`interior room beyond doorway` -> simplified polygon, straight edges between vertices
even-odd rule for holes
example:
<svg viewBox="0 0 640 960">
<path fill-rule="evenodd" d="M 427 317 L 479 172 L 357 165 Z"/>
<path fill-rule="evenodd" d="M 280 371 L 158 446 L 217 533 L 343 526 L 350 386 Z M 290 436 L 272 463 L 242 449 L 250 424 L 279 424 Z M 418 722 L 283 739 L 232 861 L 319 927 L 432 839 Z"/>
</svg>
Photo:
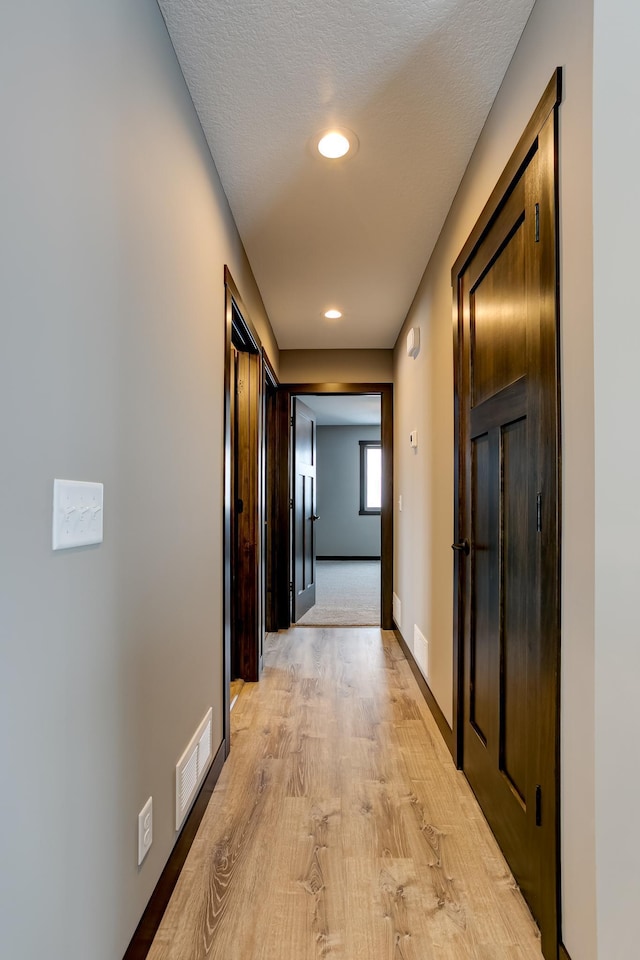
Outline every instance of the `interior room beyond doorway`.
<svg viewBox="0 0 640 960">
<path fill-rule="evenodd" d="M 316 418 L 316 506 L 314 512 L 318 519 L 313 525 L 316 595 L 315 604 L 296 621 L 301 625 L 375 626 L 380 624 L 381 488 L 381 400 L 379 395 L 368 394 L 359 396 L 307 395 L 301 398 Z"/>
<path fill-rule="evenodd" d="M 380 560 L 318 560 L 316 566 L 316 604 L 296 622 L 298 626 L 380 626 Z"/>
</svg>

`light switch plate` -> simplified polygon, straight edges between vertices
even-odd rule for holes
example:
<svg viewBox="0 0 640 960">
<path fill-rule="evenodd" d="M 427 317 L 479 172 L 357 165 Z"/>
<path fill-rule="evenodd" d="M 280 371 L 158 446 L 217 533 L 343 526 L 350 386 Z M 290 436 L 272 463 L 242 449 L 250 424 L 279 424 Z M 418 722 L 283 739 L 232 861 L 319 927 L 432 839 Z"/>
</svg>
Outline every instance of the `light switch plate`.
<svg viewBox="0 0 640 960">
<path fill-rule="evenodd" d="M 64 549 L 103 542 L 103 484 L 99 483 L 54 479 L 53 502 L 52 550 Z"/>
</svg>

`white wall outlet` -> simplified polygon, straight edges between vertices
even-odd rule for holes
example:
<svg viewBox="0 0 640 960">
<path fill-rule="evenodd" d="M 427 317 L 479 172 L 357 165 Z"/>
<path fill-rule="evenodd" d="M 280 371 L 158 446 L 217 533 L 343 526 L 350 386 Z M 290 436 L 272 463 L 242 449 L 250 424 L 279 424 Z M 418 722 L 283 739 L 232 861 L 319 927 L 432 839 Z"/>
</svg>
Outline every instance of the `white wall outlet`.
<svg viewBox="0 0 640 960">
<path fill-rule="evenodd" d="M 399 512 L 402 512 L 403 506 L 403 498 L 401 493 L 398 498 L 398 508 Z"/>
<path fill-rule="evenodd" d="M 418 433 L 417 429 L 410 432 L 410 444 L 411 448 L 417 449 L 418 445 Z"/>
<path fill-rule="evenodd" d="M 152 797 L 149 798 L 138 815 L 138 865 L 141 865 L 152 843 L 153 837 L 153 814 Z"/>
<path fill-rule="evenodd" d="M 103 541 L 103 484 L 99 483 L 54 479 L 53 500 L 52 543 L 53 550 L 64 549 L 98 543 Z"/>
<path fill-rule="evenodd" d="M 427 682 L 429 678 L 429 645 L 427 640 L 414 623 L 414 632 L 413 651 L 414 657 Z"/>
</svg>

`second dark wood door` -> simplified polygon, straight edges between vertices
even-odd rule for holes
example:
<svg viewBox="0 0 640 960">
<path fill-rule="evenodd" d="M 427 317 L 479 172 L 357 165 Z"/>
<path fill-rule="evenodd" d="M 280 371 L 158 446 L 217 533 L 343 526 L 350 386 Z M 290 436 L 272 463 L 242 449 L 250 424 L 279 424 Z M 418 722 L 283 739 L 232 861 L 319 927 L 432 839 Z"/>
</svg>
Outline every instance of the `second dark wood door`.
<svg viewBox="0 0 640 960">
<path fill-rule="evenodd" d="M 259 468 L 260 454 L 259 416 L 260 412 L 260 360 L 257 354 L 233 349 L 234 428 L 234 491 L 232 516 L 233 546 L 231 562 L 232 572 L 232 614 L 231 665 L 232 679 L 258 681 L 260 666 L 260 643 L 262 631 L 260 578 L 261 552 Z"/>
</svg>

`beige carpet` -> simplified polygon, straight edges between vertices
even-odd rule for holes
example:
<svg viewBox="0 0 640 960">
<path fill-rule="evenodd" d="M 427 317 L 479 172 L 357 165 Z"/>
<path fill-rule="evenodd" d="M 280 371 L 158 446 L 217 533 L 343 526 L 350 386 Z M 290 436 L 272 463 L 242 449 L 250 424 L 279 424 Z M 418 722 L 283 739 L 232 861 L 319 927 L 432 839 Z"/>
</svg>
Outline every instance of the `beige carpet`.
<svg viewBox="0 0 640 960">
<path fill-rule="evenodd" d="M 297 623 L 303 626 L 380 626 L 380 561 L 318 561 L 316 567 L 316 604 Z"/>
</svg>

